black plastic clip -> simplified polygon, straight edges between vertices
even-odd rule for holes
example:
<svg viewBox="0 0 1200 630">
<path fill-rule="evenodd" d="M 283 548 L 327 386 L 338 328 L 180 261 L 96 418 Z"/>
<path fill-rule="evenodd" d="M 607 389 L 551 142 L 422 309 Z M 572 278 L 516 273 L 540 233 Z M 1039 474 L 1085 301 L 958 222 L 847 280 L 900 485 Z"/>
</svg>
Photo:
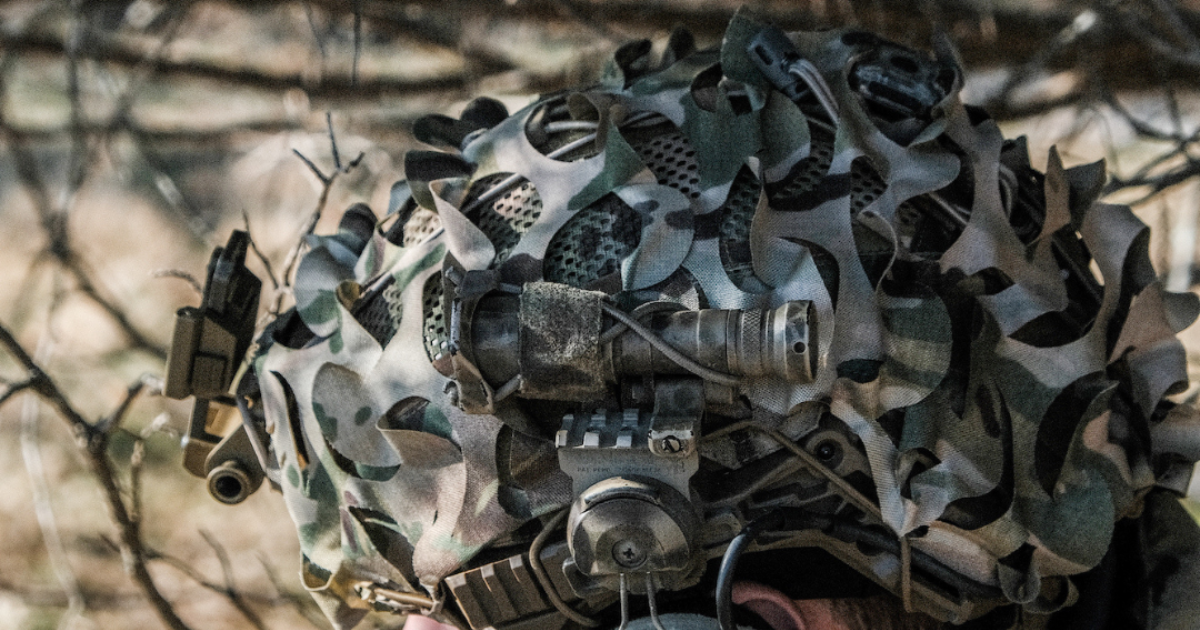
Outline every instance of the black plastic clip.
<svg viewBox="0 0 1200 630">
<path fill-rule="evenodd" d="M 832 122 L 838 121 L 838 106 L 833 94 L 813 63 L 803 57 L 783 31 L 773 26 L 764 26 L 747 47 L 748 56 L 751 60 L 773 86 L 794 102 L 798 103 L 809 98 L 816 100 Z"/>
<path fill-rule="evenodd" d="M 185 307 L 177 311 L 175 329 L 168 357 L 164 394 L 177 399 L 195 396 L 196 402 L 184 444 L 184 468 L 197 476 L 209 478 L 210 491 L 222 502 L 234 503 L 243 499 L 261 483 L 264 473 L 255 449 L 250 448 L 252 437 L 232 414 L 235 403 L 229 390 L 253 338 L 262 282 L 244 265 L 250 242 L 247 232 L 233 231 L 225 247 L 215 249 L 209 263 L 201 307 Z"/>
</svg>

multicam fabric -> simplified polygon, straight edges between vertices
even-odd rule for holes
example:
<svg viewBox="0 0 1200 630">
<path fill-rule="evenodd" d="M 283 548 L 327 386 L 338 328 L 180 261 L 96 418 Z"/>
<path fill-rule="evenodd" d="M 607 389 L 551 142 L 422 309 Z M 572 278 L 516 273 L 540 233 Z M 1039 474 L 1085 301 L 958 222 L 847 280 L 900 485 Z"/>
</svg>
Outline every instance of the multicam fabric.
<svg viewBox="0 0 1200 630">
<path fill-rule="evenodd" d="M 766 417 L 785 417 L 814 400 L 851 428 L 864 444 L 883 521 L 912 545 L 1035 612 L 1059 607 L 1074 596 L 1062 580 L 1099 564 L 1119 519 L 1135 514 L 1174 456 L 1154 451 L 1149 428 L 1166 417 L 1188 422 L 1186 411 L 1163 401 L 1185 384 L 1185 353 L 1173 335 L 1192 318 L 1186 301 L 1163 292 L 1148 263 L 1146 228 L 1126 207 L 1096 202 L 1104 170 L 1095 164 L 1065 170 L 1053 152 L 1044 177 L 1029 168 L 1023 143 L 1005 141 L 991 119 L 957 100 L 958 71 L 946 54 L 932 60 L 945 93 L 919 128 L 888 135 L 850 78 L 850 67 L 875 40 L 843 30 L 789 35 L 800 55 L 814 64 L 835 108 L 826 117 L 783 96 L 747 58 L 747 44 L 762 26 L 739 14 L 719 51 L 689 54 L 682 38 L 673 39 L 661 67 L 652 68 L 648 47 L 626 47 L 599 85 L 543 99 L 512 116 L 484 115 L 441 121 L 443 134 L 463 139 L 461 151 L 409 155 L 407 184 L 398 185 L 389 216 L 367 241 L 348 231 L 314 239 L 296 277 L 297 314 L 316 337 L 301 348 L 272 344 L 255 361 L 286 500 L 302 539 L 306 581 L 339 627 L 352 627 L 366 614 L 352 587 L 361 580 L 440 597 L 437 584 L 486 546 L 570 502 L 570 480 L 558 470 L 552 444 L 516 406 L 500 407 L 495 415 L 467 415 L 449 399 L 440 273 L 449 257 L 466 270 L 497 269 L 506 283 L 555 281 L 606 292 L 622 307 L 666 299 L 690 308 L 767 309 L 800 298 L 814 303 L 820 364 L 815 380 L 803 384 L 766 376 L 742 383 L 741 392 Z M 365 326 L 360 313 L 370 298 L 387 301 L 386 321 Z M 407 221 L 407 239 L 384 234 L 395 220 Z"/>
</svg>

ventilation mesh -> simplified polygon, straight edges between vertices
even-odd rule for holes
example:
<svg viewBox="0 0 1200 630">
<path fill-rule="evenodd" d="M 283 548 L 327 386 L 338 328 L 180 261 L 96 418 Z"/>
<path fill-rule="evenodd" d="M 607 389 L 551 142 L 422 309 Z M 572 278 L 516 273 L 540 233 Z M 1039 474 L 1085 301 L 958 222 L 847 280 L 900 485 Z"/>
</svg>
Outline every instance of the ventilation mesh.
<svg viewBox="0 0 1200 630">
<path fill-rule="evenodd" d="M 496 248 L 496 258 L 493 263 L 493 268 L 506 259 L 522 237 L 541 215 L 542 201 L 533 184 L 527 180 L 512 185 L 491 201 L 472 211 L 469 217 L 485 234 Z M 481 179 L 473 184 L 464 201 L 464 207 L 486 194 L 497 184 L 512 175 L 508 173 L 497 173 Z"/>
<path fill-rule="evenodd" d="M 583 288 L 595 281 L 619 270 L 621 261 L 636 248 L 642 228 L 642 218 L 616 195 L 609 194 L 582 210 L 558 231 L 548 247 L 544 263 L 544 276 L 547 281 Z"/>
<path fill-rule="evenodd" d="M 668 130 L 649 136 L 634 136 L 629 140 L 631 145 L 654 174 L 661 184 L 675 188 L 693 199 L 698 198 L 701 192 L 698 172 L 699 168 L 695 151 L 685 136 L 671 125 Z"/>
<path fill-rule="evenodd" d="M 363 299 L 355 308 L 354 317 L 364 329 L 382 345 L 386 345 L 394 335 L 400 324 L 402 311 L 401 304 L 401 291 L 394 282 L 389 282 L 382 291 L 377 291 Z"/>
<path fill-rule="evenodd" d="M 856 216 L 865 208 L 881 196 L 886 189 L 886 184 L 871 164 L 868 158 L 858 157 L 851 164 L 851 210 L 852 216 Z"/>
<path fill-rule="evenodd" d="M 752 292 L 758 292 L 766 288 L 754 274 L 751 256 L 750 235 L 751 222 L 754 215 L 762 188 L 761 184 L 748 168 L 743 167 L 738 173 L 731 186 L 729 194 L 721 210 L 721 218 L 719 238 L 721 260 L 728 276 L 735 285 L 744 290 Z"/>
<path fill-rule="evenodd" d="M 433 211 L 419 206 L 410 217 L 403 228 L 404 236 L 402 246 L 408 247 L 423 241 L 441 228 L 440 217 Z"/>
<path fill-rule="evenodd" d="M 423 289 L 424 346 L 428 357 L 431 361 L 439 360 L 448 347 L 449 343 L 449 336 L 447 319 L 443 303 L 443 289 L 441 272 L 432 275 L 426 282 Z"/>
<path fill-rule="evenodd" d="M 403 288 L 394 282 L 388 284 L 387 288 L 383 292 L 383 299 L 387 306 L 388 313 L 393 324 L 394 329 L 398 328 L 401 322 L 403 309 L 402 302 Z"/>
<path fill-rule="evenodd" d="M 827 174 L 834 155 L 834 137 L 827 132 L 814 128 L 812 134 L 810 155 L 797 163 L 789 174 L 785 184 L 775 194 L 775 198 L 780 199 L 795 198 L 811 191 L 818 186 Z"/>
</svg>

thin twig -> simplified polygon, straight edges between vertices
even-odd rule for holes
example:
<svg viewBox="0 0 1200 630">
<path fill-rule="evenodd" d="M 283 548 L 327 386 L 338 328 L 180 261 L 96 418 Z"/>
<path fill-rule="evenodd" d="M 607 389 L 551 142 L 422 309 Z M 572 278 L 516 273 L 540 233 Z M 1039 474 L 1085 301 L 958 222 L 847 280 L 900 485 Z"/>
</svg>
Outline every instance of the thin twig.
<svg viewBox="0 0 1200 630">
<path fill-rule="evenodd" d="M 333 126 L 332 119 L 332 112 L 328 111 L 326 113 L 326 119 L 328 135 L 335 168 L 338 172 L 342 170 L 342 166 L 340 156 L 337 145 L 336 136 Z"/>
<path fill-rule="evenodd" d="M 1188 27 L 1179 11 L 1178 5 L 1170 0 L 1152 0 L 1151 5 L 1164 19 L 1170 33 L 1191 54 L 1196 55 L 1200 54 L 1200 40 L 1192 30 Z"/>
<path fill-rule="evenodd" d="M 46 608 L 61 608 L 68 605 L 68 596 L 62 591 L 16 582 L 0 576 L 0 592 L 6 593 L 17 598 L 24 604 L 31 607 Z M 97 591 L 84 587 L 83 594 L 87 610 L 104 610 L 127 609 L 140 601 L 141 595 L 136 592 Z"/>
<path fill-rule="evenodd" d="M 224 587 L 221 592 L 228 598 L 233 606 L 258 630 L 266 630 L 261 619 L 248 604 L 237 589 L 231 563 L 228 554 L 222 545 L 208 531 L 201 529 L 200 534 L 213 550 L 217 557 L 221 567 L 224 581 Z"/>
<path fill-rule="evenodd" d="M 37 159 L 25 145 L 22 138 L 15 136 L 8 127 L 2 111 L 0 111 L 0 132 L 4 135 L 19 180 L 31 197 L 47 238 L 47 253 L 75 278 L 78 289 L 109 315 L 132 342 L 133 347 L 147 352 L 161 359 L 165 359 L 166 351 L 134 326 L 124 311 L 116 306 L 97 286 L 82 258 L 72 250 L 69 235 L 68 212 L 71 194 L 66 195 L 63 205 L 55 205 L 51 199 L 49 188 L 37 166 Z M 6 93 L 6 82 L 0 80 L 0 98 Z M 0 66 L 7 67 L 11 57 L 6 56 Z"/>
<path fill-rule="evenodd" d="M 141 589 L 164 624 L 173 630 L 188 630 L 188 626 L 179 617 L 172 605 L 160 592 L 147 569 L 139 522 L 131 516 L 116 480 L 117 476 L 108 457 L 107 448 L 110 435 L 87 421 L 74 407 L 57 385 L 25 350 L 5 326 L 0 325 L 0 345 L 26 370 L 30 389 L 51 405 L 66 422 L 76 437 L 92 475 L 100 483 L 109 511 L 110 517 L 117 529 L 119 546 L 126 572 Z"/>
<path fill-rule="evenodd" d="M 315 14 L 310 0 L 304 0 L 303 5 L 305 12 L 306 18 L 311 29 L 322 61 L 321 72 L 323 77 L 327 53 L 325 45 L 325 37 L 319 30 L 316 23 Z"/>
<path fill-rule="evenodd" d="M 357 86 L 359 78 L 359 62 L 362 50 L 362 0 L 354 0 L 353 9 L 354 24 L 353 27 L 353 54 L 351 76 L 351 86 Z M 335 162 L 337 161 L 335 149 Z"/>
<path fill-rule="evenodd" d="M 152 62 L 153 70 L 160 75 L 211 79 L 227 85 L 243 85 L 266 91 L 280 91 L 296 88 L 305 90 L 312 98 L 364 99 L 386 94 L 414 94 L 427 95 L 434 92 L 446 92 L 457 93 L 468 85 L 469 77 L 463 72 L 451 72 L 435 76 L 418 78 L 378 76 L 354 84 L 347 74 L 325 76 L 320 83 L 314 84 L 301 72 L 285 73 L 248 65 L 234 66 L 201 59 L 189 59 L 177 60 L 165 57 Z M 24 52 L 60 55 L 65 53 L 65 43 L 55 36 L 38 33 L 11 34 L 0 32 L 0 48 Z M 144 52 L 117 42 L 97 41 L 79 53 L 79 57 L 126 66 L 137 66 L 146 60 Z"/>
<path fill-rule="evenodd" d="M 1094 6 L 1116 25 L 1123 27 L 1126 37 L 1143 45 L 1153 53 L 1161 57 L 1165 61 L 1192 68 L 1200 67 L 1200 50 L 1188 46 L 1188 50 L 1182 50 L 1176 45 L 1166 39 L 1152 26 L 1129 10 L 1125 10 L 1116 3 L 1097 2 Z M 1184 38 L 1184 46 L 1189 44 L 1185 41 L 1190 38 L 1182 32 L 1175 34 Z"/>
<path fill-rule="evenodd" d="M 87 433 L 93 429 L 90 425 L 69 403 L 49 378 L 12 335 L 6 327 L 0 324 L 0 343 L 17 361 L 27 373 L 27 387 L 49 401 L 55 408 L 71 424 L 73 431 Z"/>
<path fill-rule="evenodd" d="M 170 415 L 164 412 L 160 414 L 151 422 L 136 433 L 127 432 L 133 439 L 133 450 L 130 457 L 129 482 L 129 502 L 131 518 L 136 522 L 141 522 L 143 513 L 142 472 L 143 468 L 146 442 L 151 435 L 164 430 L 166 423 L 170 421 Z M 149 386 L 154 390 L 155 395 L 161 395 L 162 385 L 161 380 Z"/>
<path fill-rule="evenodd" d="M 178 571 L 199 586 L 222 596 L 227 596 L 225 585 L 220 584 L 210 580 L 194 568 L 191 563 L 177 557 L 146 547 L 147 560 L 164 564 Z M 279 598 L 269 596 L 261 593 L 243 592 L 239 594 L 247 602 L 251 601 L 265 605 L 275 605 Z M 112 541 L 105 539 L 105 543 L 116 546 Z"/>
<path fill-rule="evenodd" d="M 155 377 L 145 374 L 127 388 L 126 394 L 115 409 L 108 415 L 100 420 L 96 425 L 96 430 L 105 433 L 110 433 L 119 427 L 136 398 L 146 390 L 155 386 L 161 391 L 161 385 Z"/>
<path fill-rule="evenodd" d="M 15 395 L 32 388 L 35 382 L 29 378 L 15 383 L 6 383 L 6 387 L 0 394 L 0 407 Z"/>
<path fill-rule="evenodd" d="M 337 147 L 336 134 L 333 127 L 331 114 L 327 112 L 326 117 L 332 154 L 336 169 L 327 175 L 311 160 L 294 148 L 293 151 L 315 175 L 322 184 L 322 188 L 313 211 L 302 226 L 295 243 L 286 256 L 282 266 L 283 270 L 269 312 L 270 316 L 277 316 L 282 310 L 284 298 L 291 294 L 291 284 L 295 269 L 306 243 L 306 238 L 313 233 L 324 211 L 331 190 L 339 174 L 347 173 L 358 166 L 366 154 L 361 152 L 343 168 Z"/>
<path fill-rule="evenodd" d="M 1121 104 L 1118 98 L 1111 90 L 1103 89 L 1099 91 L 1103 101 L 1141 136 L 1151 139 L 1173 141 L 1179 143 L 1187 143 L 1196 141 L 1200 136 L 1200 131 L 1185 136 L 1181 127 L 1175 132 L 1161 130 L 1142 120 L 1136 116 Z"/>
<path fill-rule="evenodd" d="M 243 224 L 246 232 L 249 236 L 249 244 L 251 250 L 259 260 L 264 267 L 265 272 L 274 289 L 278 290 L 280 286 L 279 280 L 275 274 L 269 258 L 261 251 L 253 236 L 251 229 L 249 215 L 243 208 L 242 212 Z"/>
<path fill-rule="evenodd" d="M 22 407 L 20 439 L 22 455 L 27 475 L 30 480 L 34 511 L 42 536 L 44 547 L 57 581 L 67 597 L 67 609 L 59 623 L 60 628 L 67 627 L 80 617 L 87 607 L 78 578 L 69 561 L 51 499 L 50 485 L 47 479 L 42 456 L 40 441 L 40 412 L 39 398 L 27 396 Z M 51 351 L 52 343 L 47 336 L 41 343 L 37 353 L 44 359 Z"/>
<path fill-rule="evenodd" d="M 305 164 L 323 184 L 329 184 L 332 176 L 325 175 L 309 158 L 304 155 L 297 149 L 292 149 L 293 153 L 302 160 Z"/>
<path fill-rule="evenodd" d="M 1095 21 L 1095 13 L 1088 8 L 1076 15 L 1075 20 L 1065 27 L 1049 42 L 1038 49 L 1030 59 L 1010 71 L 1003 86 L 990 102 L 983 104 L 985 109 L 992 110 L 1011 107 L 1011 97 L 1016 90 L 1025 84 L 1032 78 L 1039 77 L 1048 68 L 1050 61 L 1069 47 L 1077 43 L 1080 35 L 1091 29 Z"/>
<path fill-rule="evenodd" d="M 1194 177 L 1200 176 L 1200 162 L 1192 161 L 1156 176 L 1137 179 L 1114 180 L 1110 185 L 1105 188 L 1105 192 L 1111 192 L 1119 189 L 1146 187 L 1150 190 L 1141 197 L 1129 202 L 1129 205 L 1136 206 L 1149 200 L 1159 193 L 1168 189 L 1186 182 Z"/>
<path fill-rule="evenodd" d="M 261 551 L 256 555 L 264 571 L 279 597 L 290 604 L 302 618 L 315 628 L 322 630 L 327 627 L 328 622 L 322 613 L 318 610 L 314 610 L 315 606 L 313 599 L 306 594 L 293 592 L 285 586 L 279 578 L 274 567 Z"/>
<path fill-rule="evenodd" d="M 607 42 L 618 42 L 629 39 L 630 37 L 616 31 L 611 25 L 612 19 L 595 19 L 599 16 L 589 16 L 574 0 L 555 0 L 557 5 L 563 9 L 578 26 L 586 29 Z M 603 4 L 595 9 L 603 11 Z"/>
<path fill-rule="evenodd" d="M 151 272 L 151 277 L 158 278 L 175 278 L 185 281 L 194 291 L 199 296 L 203 296 L 203 288 L 200 282 L 190 273 L 186 271 L 177 269 L 162 269 Z"/>
<path fill-rule="evenodd" d="M 60 259 L 66 270 L 75 278 L 79 290 L 109 315 L 130 340 L 132 347 L 146 352 L 162 360 L 166 360 L 166 351 L 164 347 L 150 339 L 136 327 L 132 323 L 125 311 L 106 297 L 96 285 L 83 260 L 72 252 L 66 259 Z"/>
<path fill-rule="evenodd" d="M 126 131 L 134 146 L 145 159 L 147 170 L 151 171 L 158 191 L 168 206 L 179 214 L 194 236 L 201 239 L 212 226 L 203 225 L 200 213 L 196 212 L 154 151 L 149 148 L 146 135 L 130 114 L 137 99 L 143 92 L 143 88 L 158 72 L 157 62 L 163 59 L 189 14 L 195 0 L 184 0 L 174 4 L 170 13 L 170 21 L 153 49 L 133 70 L 123 90 L 117 95 L 116 103 L 108 120 L 100 132 L 97 146 L 104 144 L 121 129 Z"/>
<path fill-rule="evenodd" d="M 71 27 L 66 44 L 67 93 L 70 106 L 69 111 L 71 135 L 71 149 L 68 162 L 69 168 L 67 187 L 62 196 L 62 201 L 57 210 L 65 215 L 71 208 L 75 195 L 86 179 L 91 160 L 88 155 L 87 139 L 83 130 L 83 107 L 79 79 L 79 52 L 82 47 L 83 41 L 90 33 L 88 22 L 81 15 L 82 0 L 73 0 L 70 4 Z"/>
</svg>

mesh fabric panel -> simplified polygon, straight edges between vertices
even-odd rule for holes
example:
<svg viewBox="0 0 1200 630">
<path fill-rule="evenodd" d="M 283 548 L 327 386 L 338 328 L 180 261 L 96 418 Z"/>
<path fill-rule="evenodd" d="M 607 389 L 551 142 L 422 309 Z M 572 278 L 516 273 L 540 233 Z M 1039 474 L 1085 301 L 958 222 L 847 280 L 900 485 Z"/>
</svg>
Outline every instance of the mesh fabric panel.
<svg viewBox="0 0 1200 630">
<path fill-rule="evenodd" d="M 578 213 L 559 230 L 547 249 L 544 266 L 545 280 L 584 288 L 597 280 L 619 270 L 621 261 L 636 247 L 642 228 L 642 218 L 616 195 L 609 194 Z"/>
<path fill-rule="evenodd" d="M 527 180 L 521 180 L 507 187 L 490 201 L 483 204 L 470 213 L 469 217 L 485 233 L 496 249 L 495 267 L 507 258 L 522 236 L 541 215 L 542 201 L 533 184 Z M 465 206 L 490 193 L 495 186 L 512 175 L 508 173 L 497 173 L 481 179 L 473 184 L 464 202 Z"/>
</svg>

